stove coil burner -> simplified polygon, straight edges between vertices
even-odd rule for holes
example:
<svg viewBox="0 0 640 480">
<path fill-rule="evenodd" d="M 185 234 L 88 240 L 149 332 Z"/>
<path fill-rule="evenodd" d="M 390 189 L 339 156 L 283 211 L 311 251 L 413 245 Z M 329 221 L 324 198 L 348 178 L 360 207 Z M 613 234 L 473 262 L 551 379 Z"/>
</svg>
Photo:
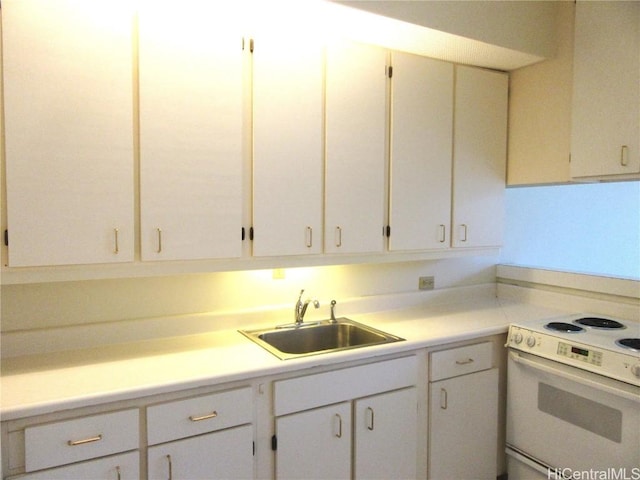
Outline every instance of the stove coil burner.
<svg viewBox="0 0 640 480">
<path fill-rule="evenodd" d="M 631 350 L 640 352 L 640 338 L 625 338 L 621 339 L 615 341 L 616 344 L 624 348 L 630 349 Z"/>
<path fill-rule="evenodd" d="M 563 322 L 551 322 L 547 324 L 544 327 L 550 330 L 567 333 L 577 333 L 585 331 L 585 329 L 577 325 Z"/>
<path fill-rule="evenodd" d="M 627 328 L 623 324 L 615 320 L 608 319 L 595 317 L 586 317 L 577 320 L 576 319 L 574 323 L 594 328 L 603 329 L 622 329 Z"/>
</svg>

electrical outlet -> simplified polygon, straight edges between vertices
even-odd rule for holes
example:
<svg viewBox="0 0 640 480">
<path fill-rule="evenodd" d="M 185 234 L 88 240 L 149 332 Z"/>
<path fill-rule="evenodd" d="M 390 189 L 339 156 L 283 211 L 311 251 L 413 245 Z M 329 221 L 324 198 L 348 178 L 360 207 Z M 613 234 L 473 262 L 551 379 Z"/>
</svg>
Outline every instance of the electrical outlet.
<svg viewBox="0 0 640 480">
<path fill-rule="evenodd" d="M 435 277 L 433 276 L 422 276 L 424 277 L 419 277 L 419 289 L 422 290 L 433 290 L 435 285 Z"/>
</svg>

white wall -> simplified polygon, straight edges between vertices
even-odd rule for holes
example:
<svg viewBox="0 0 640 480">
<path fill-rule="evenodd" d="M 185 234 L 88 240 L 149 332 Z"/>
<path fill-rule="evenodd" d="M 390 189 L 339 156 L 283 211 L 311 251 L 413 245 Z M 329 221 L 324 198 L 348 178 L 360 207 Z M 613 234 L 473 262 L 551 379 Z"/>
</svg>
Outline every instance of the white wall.
<svg viewBox="0 0 640 480">
<path fill-rule="evenodd" d="M 506 189 L 506 216 L 504 244 L 501 256 L 502 263 L 595 274 L 606 276 L 640 279 L 640 182 L 602 183 L 514 188 Z"/>
<path fill-rule="evenodd" d="M 300 289 L 305 288 L 308 295 L 318 298 L 322 304 L 321 310 L 313 313 L 328 318 L 330 299 L 337 299 L 339 311 L 341 301 L 358 297 L 373 297 L 418 291 L 418 277 L 422 275 L 434 275 L 436 289 L 483 284 L 495 281 L 496 256 L 480 256 L 416 262 L 298 268 L 284 269 L 285 279 L 274 280 L 272 270 L 225 272 L 131 279 L 117 279 L 8 285 L 2 286 L 2 333 L 66 326 L 72 326 L 199 313 L 216 313 L 276 307 L 293 307 Z M 119 324 L 118 328 L 126 328 L 126 324 Z"/>
</svg>

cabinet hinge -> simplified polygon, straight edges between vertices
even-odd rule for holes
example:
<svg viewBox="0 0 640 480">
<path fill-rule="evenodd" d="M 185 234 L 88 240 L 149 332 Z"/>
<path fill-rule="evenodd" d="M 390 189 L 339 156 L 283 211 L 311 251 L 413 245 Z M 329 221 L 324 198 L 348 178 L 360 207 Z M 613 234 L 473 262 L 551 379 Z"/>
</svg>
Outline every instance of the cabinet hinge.
<svg viewBox="0 0 640 480">
<path fill-rule="evenodd" d="M 393 67 L 391 66 L 387 66 L 386 69 L 386 75 L 390 78 L 392 78 L 393 72 Z"/>
<path fill-rule="evenodd" d="M 271 448 L 273 451 L 277 451 L 277 438 L 275 434 L 272 436 L 271 443 Z"/>
<path fill-rule="evenodd" d="M 252 54 L 254 51 L 254 40 L 253 38 L 249 40 L 249 50 Z"/>
<path fill-rule="evenodd" d="M 252 455 L 255 456 L 256 450 L 255 441 L 253 441 L 252 444 Z"/>
<path fill-rule="evenodd" d="M 391 233 L 391 228 L 388 224 L 386 227 L 383 227 L 383 236 L 390 237 Z"/>
<path fill-rule="evenodd" d="M 4 234 L 4 244 L 5 246 L 9 246 L 9 240 L 8 229 L 5 229 Z"/>
<path fill-rule="evenodd" d="M 245 229 L 243 226 L 241 229 L 241 240 L 244 241 L 245 239 Z"/>
<path fill-rule="evenodd" d="M 254 228 L 252 227 L 250 227 L 249 232 L 249 240 L 253 241 L 254 239 Z"/>
</svg>

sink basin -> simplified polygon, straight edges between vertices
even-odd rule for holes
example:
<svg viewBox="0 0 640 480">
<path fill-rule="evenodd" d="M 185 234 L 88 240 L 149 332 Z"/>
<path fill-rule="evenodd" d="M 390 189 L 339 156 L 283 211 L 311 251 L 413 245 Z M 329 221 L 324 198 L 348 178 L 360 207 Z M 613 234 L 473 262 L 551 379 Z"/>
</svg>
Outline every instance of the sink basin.
<svg viewBox="0 0 640 480">
<path fill-rule="evenodd" d="M 345 318 L 339 318 L 335 323 L 329 320 L 299 325 L 301 326 L 290 325 L 268 329 L 256 330 L 240 330 L 241 333 L 279 358 L 284 360 L 297 357 L 331 352 L 400 341 L 404 339 Z"/>
</svg>

